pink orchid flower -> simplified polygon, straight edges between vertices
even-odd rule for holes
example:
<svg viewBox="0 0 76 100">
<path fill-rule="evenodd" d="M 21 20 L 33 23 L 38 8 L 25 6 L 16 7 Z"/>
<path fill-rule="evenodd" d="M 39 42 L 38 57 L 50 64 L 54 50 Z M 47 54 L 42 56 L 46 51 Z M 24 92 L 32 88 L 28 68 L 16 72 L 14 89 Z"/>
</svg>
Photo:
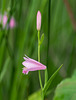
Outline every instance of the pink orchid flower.
<svg viewBox="0 0 76 100">
<path fill-rule="evenodd" d="M 24 60 L 26 60 L 22 63 L 25 67 L 23 69 L 22 73 L 27 74 L 28 74 L 29 70 L 30 71 L 43 70 L 47 69 L 46 68 L 46 66 L 37 61 L 30 58 L 25 55 Z"/>
<path fill-rule="evenodd" d="M 3 29 L 5 27 L 7 22 L 8 18 L 6 14 L 4 14 L 3 19 Z"/>
<path fill-rule="evenodd" d="M 41 26 L 41 14 L 39 10 L 37 13 L 37 30 L 40 30 Z"/>
<path fill-rule="evenodd" d="M 15 19 L 12 17 L 10 20 L 9 26 L 10 28 L 14 28 L 16 26 Z"/>
</svg>

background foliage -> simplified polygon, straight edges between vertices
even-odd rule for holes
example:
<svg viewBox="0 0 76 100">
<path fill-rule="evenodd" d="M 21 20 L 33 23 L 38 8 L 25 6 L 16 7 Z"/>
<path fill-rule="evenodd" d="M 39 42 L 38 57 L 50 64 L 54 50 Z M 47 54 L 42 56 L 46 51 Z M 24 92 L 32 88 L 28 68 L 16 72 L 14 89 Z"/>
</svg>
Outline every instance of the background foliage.
<svg viewBox="0 0 76 100">
<path fill-rule="evenodd" d="M 27 75 L 22 74 L 22 63 L 24 54 L 36 60 L 37 60 L 37 39 L 36 20 L 36 15 L 38 10 L 40 10 L 42 15 L 42 22 L 41 33 L 45 32 L 44 33 L 45 37 L 41 48 L 41 63 L 45 64 L 46 66 L 47 62 L 48 38 L 48 26 L 49 28 L 48 20 L 49 14 L 48 9 L 49 1 L 47 0 L 0 0 L 0 13 L 4 14 L 4 12 L 7 12 L 9 16 L 13 15 L 15 17 L 17 25 L 13 30 L 1 30 L 0 28 L 0 100 L 27 100 L 31 97 L 29 96 L 40 89 L 38 77 L 38 72 L 31 72 Z M 48 98 L 48 100 L 52 100 L 49 98 L 53 98 L 55 89 L 58 83 L 65 78 L 71 76 L 76 66 L 76 32 L 73 27 L 72 22 L 69 16 L 68 12 L 64 3 L 64 0 L 51 0 L 50 7 L 51 14 L 50 17 L 51 18 L 50 23 L 51 23 L 50 28 L 50 34 L 48 58 L 48 76 L 50 77 L 59 66 L 63 63 L 64 65 L 63 67 L 58 74 L 55 79 L 52 83 L 49 89 L 49 91 L 51 90 L 46 98 Z M 76 9 L 75 11 L 76 0 L 68 0 L 69 4 L 70 3 L 75 19 L 76 19 Z M 8 35 L 8 40 L 9 46 L 8 45 L 6 42 L 7 40 L 5 36 L 6 32 Z M 43 83 L 44 81 L 44 73 L 45 72 L 41 71 L 42 77 Z M 62 100 L 67 100 L 65 99 L 59 99 Z M 29 100 L 33 100 L 34 99 L 29 99 Z M 11 48 L 9 48 L 10 45 Z M 55 100 L 60 100 L 58 99 L 57 99 Z"/>
<path fill-rule="evenodd" d="M 75 81 L 76 77 L 76 69 L 72 77 L 72 78 L 65 79 L 65 80 L 60 83 L 56 89 L 55 96 L 54 95 L 54 100 L 70 100 L 68 99 L 75 100 L 76 98 L 76 84 L 75 86 L 76 82 L 76 79 Z"/>
</svg>

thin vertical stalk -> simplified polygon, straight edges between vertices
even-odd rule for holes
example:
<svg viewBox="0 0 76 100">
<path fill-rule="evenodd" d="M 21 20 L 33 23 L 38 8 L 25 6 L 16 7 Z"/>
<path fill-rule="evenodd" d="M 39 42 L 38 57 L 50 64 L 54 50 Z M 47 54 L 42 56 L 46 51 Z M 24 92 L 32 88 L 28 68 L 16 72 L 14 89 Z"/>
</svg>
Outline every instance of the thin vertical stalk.
<svg viewBox="0 0 76 100">
<path fill-rule="evenodd" d="M 49 48 L 50 36 L 50 26 L 51 14 L 50 16 L 51 12 L 50 8 L 51 6 L 51 0 L 49 0 L 48 3 L 48 28 L 47 41 L 48 39 L 47 44 L 47 69 L 45 71 L 45 85 L 46 85 L 48 78 L 48 72 L 47 72 L 49 60 Z"/>
<path fill-rule="evenodd" d="M 51 12 L 50 14 L 51 10 L 50 11 L 51 4 L 51 0 L 49 0 L 49 4 L 48 11 L 48 37 L 47 50 L 47 58 L 49 57 L 49 48 L 50 36 L 50 23 L 51 17 L 50 19 L 51 15 L 50 17 Z M 48 61 L 50 60 L 47 59 L 47 67 L 48 65 Z"/>
<path fill-rule="evenodd" d="M 40 63 L 40 43 L 39 45 L 40 39 L 40 31 L 38 31 L 38 60 Z"/>
<path fill-rule="evenodd" d="M 44 100 L 44 94 L 42 90 L 42 100 Z"/>
<path fill-rule="evenodd" d="M 38 31 L 38 60 L 40 63 L 40 31 Z M 41 78 L 40 70 L 38 71 L 39 73 L 39 79 L 40 85 L 42 92 L 42 100 L 44 100 L 43 88 Z"/>
<path fill-rule="evenodd" d="M 40 42 L 39 44 L 40 40 L 40 31 L 38 31 L 38 60 L 40 63 Z M 40 86 L 42 90 L 42 84 L 40 71 L 39 69 L 39 76 Z"/>
</svg>

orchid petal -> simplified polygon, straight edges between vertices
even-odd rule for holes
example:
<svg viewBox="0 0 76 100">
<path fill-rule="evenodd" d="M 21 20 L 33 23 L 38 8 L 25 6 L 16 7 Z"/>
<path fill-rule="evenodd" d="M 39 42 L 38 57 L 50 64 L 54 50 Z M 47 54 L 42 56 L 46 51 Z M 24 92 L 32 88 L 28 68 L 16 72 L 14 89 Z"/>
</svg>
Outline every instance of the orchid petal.
<svg viewBox="0 0 76 100">
<path fill-rule="evenodd" d="M 30 71 L 43 70 L 47 69 L 46 68 L 46 66 L 37 61 L 32 59 L 27 56 L 25 57 L 24 58 L 25 61 L 21 63 L 26 67 L 23 68 L 23 72 L 22 73 L 26 74 L 24 73 L 28 74 L 29 70 Z"/>
</svg>

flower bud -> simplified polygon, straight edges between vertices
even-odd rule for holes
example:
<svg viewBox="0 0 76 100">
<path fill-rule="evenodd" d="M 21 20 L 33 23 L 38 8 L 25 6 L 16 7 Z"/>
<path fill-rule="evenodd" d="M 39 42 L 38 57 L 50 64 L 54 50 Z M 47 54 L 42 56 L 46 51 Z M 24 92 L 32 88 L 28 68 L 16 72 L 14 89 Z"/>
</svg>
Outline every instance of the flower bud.
<svg viewBox="0 0 76 100">
<path fill-rule="evenodd" d="M 41 26 L 41 14 L 39 10 L 37 13 L 37 30 L 40 30 Z"/>
</svg>

